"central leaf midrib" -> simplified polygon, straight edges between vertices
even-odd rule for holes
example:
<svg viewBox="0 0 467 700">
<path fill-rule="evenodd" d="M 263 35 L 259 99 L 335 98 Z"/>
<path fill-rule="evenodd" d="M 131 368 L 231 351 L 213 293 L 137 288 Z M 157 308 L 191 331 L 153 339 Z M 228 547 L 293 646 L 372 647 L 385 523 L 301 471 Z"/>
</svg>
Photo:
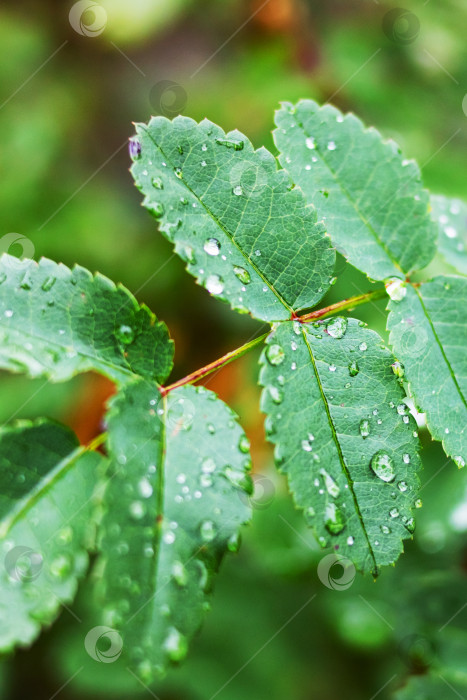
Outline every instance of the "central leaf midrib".
<svg viewBox="0 0 467 700">
<path fill-rule="evenodd" d="M 196 199 L 203 207 L 206 212 L 218 227 L 226 236 L 238 250 L 242 256 L 248 263 L 281 303 L 288 312 L 292 313 L 293 309 L 289 306 L 285 300 L 263 274 L 256 265 L 245 253 L 229 231 L 223 226 L 216 216 L 205 203 L 201 198 L 190 186 L 183 177 L 182 181 L 186 188 Z M 156 142 L 147 128 L 146 132 L 153 143 L 163 156 L 173 169 L 175 166 L 163 149 L 161 145 Z"/>
<path fill-rule="evenodd" d="M 357 215 L 373 236 L 376 242 L 379 244 L 386 254 L 391 263 L 403 274 L 404 274 L 399 264 L 392 254 L 390 250 L 385 243 L 380 237 L 378 233 L 369 222 L 360 210 L 345 187 L 341 183 L 337 176 L 337 174 L 329 164 L 320 150 L 316 149 L 317 152 L 325 166 L 329 171 L 333 178 L 335 183 L 343 194 L 348 200 Z M 306 137 L 313 138 L 310 133 L 306 130 L 302 122 L 298 121 L 295 116 L 295 122 L 302 130 Z"/>
<path fill-rule="evenodd" d="M 376 559 L 373 548 L 372 548 L 358 501 L 348 469 L 345 463 L 341 447 L 337 435 L 336 429 L 333 422 L 325 392 L 317 368 L 311 347 L 305 329 L 302 329 L 303 338 L 307 347 L 315 376 L 325 409 L 333 440 L 335 444 L 342 470 L 346 478 L 350 492 L 352 496 L 357 514 L 365 537 L 367 542 L 369 551 L 374 563 L 375 571 L 378 566 Z"/>
</svg>

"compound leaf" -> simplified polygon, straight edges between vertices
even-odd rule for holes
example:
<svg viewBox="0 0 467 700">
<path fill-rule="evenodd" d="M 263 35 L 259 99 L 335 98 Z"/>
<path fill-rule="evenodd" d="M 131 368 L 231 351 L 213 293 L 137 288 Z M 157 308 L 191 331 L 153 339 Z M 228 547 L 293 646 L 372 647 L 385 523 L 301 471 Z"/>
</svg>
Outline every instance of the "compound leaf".
<svg viewBox="0 0 467 700">
<path fill-rule="evenodd" d="M 390 332 L 390 341 L 398 358 L 403 364 L 412 395 L 419 410 L 426 413 L 427 425 L 433 437 L 442 442 L 445 452 L 461 467 L 465 465 L 467 458 L 467 320 L 466 316 L 467 300 L 467 279 L 454 276 L 440 276 L 418 287 L 406 285 L 403 299 L 389 301 L 388 328 Z"/>
<path fill-rule="evenodd" d="M 404 160 L 397 145 L 391 141 L 383 141 L 381 135 L 373 128 L 366 129 L 360 120 L 352 114 L 343 115 L 330 104 L 322 107 L 310 100 L 302 100 L 295 106 L 286 102 L 276 114 L 275 142 L 280 152 L 280 162 L 316 209 L 337 249 L 356 267 L 373 279 L 382 280 L 393 276 L 404 277 L 412 271 L 425 267 L 435 255 L 436 224 L 430 219 L 428 192 L 422 188 L 419 169 L 415 162 Z"/>
<path fill-rule="evenodd" d="M 326 322 L 307 324 L 291 322 L 281 324 L 270 335 L 261 359 L 262 409 L 267 414 L 266 431 L 269 440 L 275 444 L 275 458 L 280 471 L 287 475 L 291 492 L 323 547 L 332 546 L 353 562 L 359 570 L 377 572 L 380 566 L 394 562 L 402 550 L 402 539 L 409 537 L 415 528 L 411 511 L 415 501 L 419 482 L 416 472 L 420 465 L 416 425 L 403 400 L 404 395 L 391 366 L 393 358 L 376 333 L 366 329 L 357 320 L 336 317 Z"/>
<path fill-rule="evenodd" d="M 31 260 L 22 260 L 4 254 L 0 260 L 0 367 L 13 371 L 27 372 L 31 377 L 46 376 L 55 381 L 66 380 L 78 372 L 96 370 L 121 383 L 136 374 L 162 382 L 168 375 L 172 367 L 173 345 L 168 336 L 167 328 L 144 305 L 140 306 L 127 290 L 99 274 L 95 276 L 78 265 L 73 270 L 44 258 L 38 263 Z"/>
<path fill-rule="evenodd" d="M 462 274 L 467 274 L 467 204 L 459 199 L 453 199 L 439 195 L 432 195 L 431 200 L 433 218 L 438 222 L 439 231 L 438 240 L 438 248 L 446 260 Z"/>
<path fill-rule="evenodd" d="M 320 300 L 328 289 L 335 260 L 335 253 L 313 208 L 307 205 L 300 190 L 292 188 L 288 175 L 283 171 L 278 171 L 276 159 L 264 148 L 255 151 L 247 137 L 237 131 L 226 134 L 221 128 L 206 120 L 198 124 L 187 117 L 177 117 L 172 122 L 162 117 L 153 117 L 148 125 L 137 124 L 138 139 L 129 143 L 134 159 L 132 173 L 138 187 L 145 195 L 143 205 L 160 221 L 163 234 L 175 244 L 175 250 L 187 263 L 187 270 L 215 296 L 229 302 L 233 308 L 267 321 L 290 318 L 292 312 L 312 306 Z"/>
<path fill-rule="evenodd" d="M 46 420 L 40 420 L 33 423 L 23 422 L 0 430 L 0 545 L 3 569 L 0 579 L 1 600 L 0 609 L 0 651 L 5 652 L 17 645 L 23 646 L 32 642 L 39 633 L 42 626 L 50 624 L 56 617 L 62 603 L 71 602 L 76 592 L 78 578 L 84 575 L 88 565 L 87 550 L 92 546 L 94 538 L 93 514 L 95 505 L 93 496 L 97 481 L 97 471 L 102 459 L 97 453 L 86 452 L 80 447 L 76 437 L 68 428 Z"/>
<path fill-rule="evenodd" d="M 239 526 L 250 518 L 248 496 L 252 487 L 248 471 L 251 467 L 248 442 L 232 411 L 210 391 L 189 386 L 173 390 L 164 399 L 157 388 L 142 380 L 126 386 L 112 403 L 108 421 L 112 476 L 106 492 L 101 544 L 102 556 L 99 573 L 102 577 L 101 595 L 104 608 L 104 623 L 121 632 L 126 653 L 136 672 L 147 683 L 171 662 L 179 661 L 186 655 L 188 642 L 200 625 L 208 604 L 213 575 L 227 550 L 236 551 L 239 545 Z"/>
</svg>

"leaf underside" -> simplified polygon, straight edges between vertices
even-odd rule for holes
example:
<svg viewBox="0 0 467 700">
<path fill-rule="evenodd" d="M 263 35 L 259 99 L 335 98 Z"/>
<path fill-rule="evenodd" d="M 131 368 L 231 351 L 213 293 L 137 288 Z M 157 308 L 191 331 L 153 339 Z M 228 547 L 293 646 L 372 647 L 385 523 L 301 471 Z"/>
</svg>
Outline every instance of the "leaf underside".
<svg viewBox="0 0 467 700">
<path fill-rule="evenodd" d="M 101 275 L 94 276 L 84 268 L 76 266 L 73 270 L 44 258 L 38 263 L 31 260 L 21 260 L 4 254 L 0 259 L 0 367 L 14 372 L 27 372 L 31 377 L 46 376 L 55 381 L 67 380 L 78 372 L 96 370 L 118 383 L 124 382 L 136 374 L 162 382 L 169 374 L 172 366 L 173 346 L 164 323 L 158 321 L 146 306 L 140 306 L 129 292 Z"/>
<path fill-rule="evenodd" d="M 32 642 L 38 635 L 42 626 L 50 624 L 58 614 L 61 603 L 71 601 L 76 593 L 77 579 L 85 574 L 88 564 L 87 551 L 93 543 L 93 494 L 97 480 L 96 471 L 102 459 L 97 453 L 82 452 L 74 434 L 64 426 L 44 420 L 33 423 L 23 421 L 12 427 L 3 428 L 0 433 L 0 548 L 2 555 L 0 622 L 0 651 L 5 652 L 17 645 L 23 646 Z"/>
<path fill-rule="evenodd" d="M 379 132 L 372 128 L 367 129 L 353 114 L 344 115 L 331 105 L 321 106 L 310 100 L 303 100 L 294 106 L 286 102 L 276 114 L 275 142 L 280 152 L 280 162 L 316 209 L 337 249 L 356 267 L 377 281 L 394 276 L 401 277 L 426 266 L 435 254 L 436 226 L 429 216 L 429 194 L 422 188 L 419 169 L 415 162 L 404 160 L 397 145 L 391 141 L 383 141 Z"/>
<path fill-rule="evenodd" d="M 187 270 L 215 296 L 230 303 L 233 308 L 267 321 L 291 318 L 291 312 L 314 306 L 328 290 L 335 261 L 335 254 L 314 209 L 307 205 L 300 190 L 292 189 L 288 175 L 283 171 L 277 171 L 277 160 L 264 148 L 255 151 L 248 138 L 236 130 L 227 134 L 219 127 L 205 119 L 199 124 L 187 117 L 177 117 L 172 122 L 162 117 L 153 117 L 148 125 L 136 125 L 139 144 L 132 171 L 137 186 L 145 196 L 142 204 L 159 219 L 161 232 L 175 244 L 175 250 L 187 263 Z"/>
<path fill-rule="evenodd" d="M 282 323 L 269 337 L 261 359 L 262 409 L 266 414 L 266 431 L 269 440 L 275 444 L 275 458 L 280 471 L 287 475 L 291 492 L 323 547 L 332 546 L 355 564 L 359 570 L 377 573 L 380 566 L 394 562 L 402 550 L 402 540 L 413 533 L 414 523 L 411 511 L 419 484 L 416 472 L 420 465 L 416 425 L 403 401 L 404 393 L 391 368 L 392 356 L 375 332 L 365 329 L 356 319 L 341 319 L 311 324 Z M 372 459 L 379 454 L 383 466 L 389 462 L 391 473 L 384 469 L 386 482 L 371 469 Z M 333 337 L 339 327 L 345 330 L 343 337 Z"/>
<path fill-rule="evenodd" d="M 174 390 L 164 400 L 156 388 L 141 380 L 127 386 L 112 403 L 108 419 L 109 439 L 113 471 L 105 496 L 105 513 L 102 525 L 101 559 L 102 582 L 98 596 L 104 607 L 104 623 L 117 628 L 122 633 L 125 652 L 138 675 L 146 682 L 163 671 L 170 661 L 179 661 L 186 655 L 188 642 L 199 627 L 209 602 L 212 579 L 226 550 L 237 551 L 239 544 L 239 527 L 251 517 L 247 494 L 252 487 L 247 473 L 251 465 L 246 438 L 232 411 L 210 391 L 189 386 Z"/>
<path fill-rule="evenodd" d="M 448 263 L 449 263 L 461 273 L 467 275 L 467 204 L 459 199 L 453 199 L 439 195 L 432 195 L 431 200 L 433 218 L 438 222 L 439 231 L 438 240 L 438 248 Z"/>
<path fill-rule="evenodd" d="M 442 442 L 446 454 L 454 459 L 460 468 L 467 460 L 467 317 L 467 279 L 454 276 L 439 276 L 417 288 L 407 285 L 405 297 L 400 301 L 389 301 L 388 328 L 390 332 L 390 342 L 398 359 L 404 364 L 406 377 L 409 383 L 411 393 L 420 411 L 426 413 L 427 425 L 433 437 Z"/>
</svg>

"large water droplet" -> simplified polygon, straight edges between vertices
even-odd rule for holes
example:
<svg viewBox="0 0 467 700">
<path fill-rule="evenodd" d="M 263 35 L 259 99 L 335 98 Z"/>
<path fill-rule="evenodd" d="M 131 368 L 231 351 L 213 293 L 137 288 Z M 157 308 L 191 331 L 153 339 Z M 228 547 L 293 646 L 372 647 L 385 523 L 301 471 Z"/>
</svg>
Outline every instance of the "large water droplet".
<svg viewBox="0 0 467 700">
<path fill-rule="evenodd" d="M 405 298 L 407 291 L 406 284 L 404 281 L 397 278 L 392 278 L 386 285 L 386 290 L 392 301 L 398 302 Z"/>
<path fill-rule="evenodd" d="M 213 294 L 221 294 L 224 288 L 223 279 L 217 275 L 209 275 L 206 281 L 206 287 L 209 292 Z"/>
<path fill-rule="evenodd" d="M 459 456 L 455 456 L 452 458 L 454 462 L 459 469 L 465 467 L 466 461 L 465 463 L 465 459 L 462 456 L 458 455 Z"/>
<path fill-rule="evenodd" d="M 217 144 L 239 151 L 244 148 L 244 140 L 236 140 L 232 138 L 216 138 L 215 140 Z"/>
<path fill-rule="evenodd" d="M 201 468 L 202 472 L 206 474 L 209 474 L 215 471 L 216 467 L 216 465 L 214 461 L 211 457 L 207 457 L 202 461 Z"/>
<path fill-rule="evenodd" d="M 216 529 L 214 523 L 210 520 L 206 520 L 201 523 L 200 528 L 200 533 L 201 537 L 205 542 L 209 542 L 213 540 L 216 536 Z"/>
<path fill-rule="evenodd" d="M 325 486 L 327 491 L 333 498 L 337 498 L 340 492 L 340 488 L 336 482 L 328 472 L 323 468 L 319 472 L 323 477 L 325 482 Z"/>
<path fill-rule="evenodd" d="M 221 248 L 219 241 L 215 238 L 209 238 L 204 244 L 204 248 L 205 252 L 212 256 L 216 256 L 218 255 L 220 251 L 220 246 Z"/>
<path fill-rule="evenodd" d="M 394 507 L 389 511 L 389 515 L 393 518 L 395 519 L 395 518 L 399 517 L 399 511 L 398 509 Z"/>
<path fill-rule="evenodd" d="M 171 572 L 172 576 L 174 580 L 179 586 L 183 587 L 187 585 L 188 579 L 187 572 L 185 567 L 182 562 L 178 561 L 174 561 L 172 565 Z"/>
<path fill-rule="evenodd" d="M 268 360 L 271 364 L 275 366 L 279 365 L 283 362 L 285 357 L 285 353 L 282 347 L 278 344 L 274 343 L 275 344 L 268 345 L 266 349 L 266 356 Z"/>
<path fill-rule="evenodd" d="M 178 662 L 184 659 L 188 650 L 188 645 L 185 636 L 180 633 L 175 627 L 171 627 L 165 640 L 163 646 L 170 660 L 174 662 Z"/>
<path fill-rule="evenodd" d="M 307 138 L 306 139 L 306 147 L 311 150 L 314 150 L 316 147 L 316 143 L 314 139 L 315 138 L 309 137 Z"/>
<path fill-rule="evenodd" d="M 390 482 L 394 480 L 395 476 L 394 465 L 389 455 L 381 449 L 373 455 L 370 465 L 373 471 L 377 477 L 386 482 Z"/>
<path fill-rule="evenodd" d="M 153 493 L 153 488 L 148 479 L 146 478 L 142 478 L 138 483 L 138 491 L 142 498 L 149 498 Z"/>
<path fill-rule="evenodd" d="M 133 501 L 129 507 L 129 512 L 131 517 L 135 520 L 140 520 L 144 515 L 146 510 L 144 504 L 140 501 Z"/>
<path fill-rule="evenodd" d="M 346 318 L 342 317 L 336 317 L 329 320 L 326 325 L 326 330 L 328 334 L 334 338 L 338 339 L 342 338 L 345 334 L 347 329 L 348 322 Z"/>
<path fill-rule="evenodd" d="M 240 533 L 237 532 L 232 534 L 229 538 L 227 542 L 227 547 L 229 551 L 235 553 L 239 550 L 241 542 L 241 538 Z"/>
<path fill-rule="evenodd" d="M 415 530 L 415 521 L 413 517 L 410 517 L 405 523 L 404 521 L 404 525 L 408 531 L 408 532 L 412 534 Z"/>
<path fill-rule="evenodd" d="M 364 419 L 360 421 L 359 429 L 360 435 L 364 438 L 368 437 L 370 433 L 370 427 L 369 420 L 365 419 Z"/>
<path fill-rule="evenodd" d="M 245 269 L 242 267 L 238 266 L 234 266 L 233 269 L 234 273 L 239 280 L 244 284 L 248 284 L 251 282 L 251 278 L 249 272 Z"/>
<path fill-rule="evenodd" d="M 282 402 L 283 398 L 283 393 L 280 389 L 272 385 L 268 387 L 269 392 L 273 402 L 276 404 L 280 404 Z"/>
<path fill-rule="evenodd" d="M 336 535 L 343 531 L 345 527 L 345 519 L 342 513 L 335 503 L 327 503 L 325 509 L 325 526 L 328 531 L 332 534 Z"/>
<path fill-rule="evenodd" d="M 235 469 L 229 466 L 227 466 L 224 471 L 224 475 L 232 485 L 245 491 L 248 495 L 252 495 L 254 489 L 253 482 L 250 476 L 244 473 L 243 471 Z"/>
<path fill-rule="evenodd" d="M 239 185 L 238 185 L 234 187 L 232 191 L 234 195 L 239 196 L 243 194 L 243 190 L 241 186 Z"/>
</svg>

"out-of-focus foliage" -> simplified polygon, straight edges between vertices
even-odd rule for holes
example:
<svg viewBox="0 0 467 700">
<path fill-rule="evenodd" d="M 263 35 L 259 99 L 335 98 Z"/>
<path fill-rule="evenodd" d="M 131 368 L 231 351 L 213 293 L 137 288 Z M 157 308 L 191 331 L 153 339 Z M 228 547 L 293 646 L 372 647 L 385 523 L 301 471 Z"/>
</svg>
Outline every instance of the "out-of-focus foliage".
<svg viewBox="0 0 467 700">
<path fill-rule="evenodd" d="M 102 2 L 108 16 L 104 30 L 96 36 L 81 35 L 68 24 L 71 3 L 19 1 L 0 8 L 0 172 L 0 238 L 13 231 L 29 238 L 36 261 L 43 254 L 71 265 L 78 263 L 122 282 L 170 326 L 177 344 L 176 372 L 179 377 L 248 339 L 261 325 L 247 317 L 228 313 L 195 285 L 139 205 L 140 197 L 131 184 L 125 145 L 134 121 L 148 121 L 150 114 L 172 116 L 175 109 L 199 121 L 207 116 L 227 130 L 238 127 L 258 145 L 273 150 L 271 114 L 281 100 L 314 99 L 356 112 L 362 120 L 400 143 L 406 156 L 419 161 L 425 183 L 433 192 L 467 199 L 465 179 L 467 53 L 464 0 L 439 3 L 411 0 L 403 4 L 419 23 L 383 28 L 383 19 L 394 3 L 368 0 L 268 0 L 200 0 L 196 2 Z M 262 422 L 257 410 L 256 357 L 250 355 L 206 382 L 237 410 L 251 439 L 256 483 L 253 526 L 246 532 L 240 558 L 227 564 L 218 581 L 213 610 L 184 667 L 151 689 L 161 700 L 254 697 L 331 700 L 344 692 L 348 700 L 389 697 L 412 674 L 430 669 L 447 700 L 457 696 L 439 677 L 439 673 L 456 688 L 456 681 L 445 671 L 447 653 L 455 658 L 448 638 L 465 629 L 467 479 L 426 436 L 421 477 L 424 506 L 418 513 L 418 529 L 396 569 L 387 572 L 375 583 L 357 577 L 347 590 L 331 590 L 316 576 L 321 554 L 286 496 L 285 482 L 271 471 L 271 452 L 263 446 Z M 42 636 L 32 650 L 1 662 L 0 677 L 2 696 L 9 700 L 30 696 L 47 700 L 62 687 L 60 699 L 148 697 L 148 692 L 119 664 L 99 664 L 85 652 L 83 640 L 93 623 L 84 591 L 70 612 L 64 610 L 56 629 Z M 21 377 L 1 376 L 0 421 L 49 414 L 72 426 L 83 440 L 98 433 L 103 403 L 113 388 L 91 374 L 54 387 L 41 380 L 25 384 Z M 370 288 L 366 277 L 338 259 L 339 279 L 323 302 L 330 303 Z M 352 312 L 385 336 L 384 301 Z M 433 274 L 445 273 L 447 266 L 438 259 L 429 268 Z M 181 85 L 174 93 L 163 80 Z M 8 251 L 19 255 L 18 244 Z"/>
</svg>

